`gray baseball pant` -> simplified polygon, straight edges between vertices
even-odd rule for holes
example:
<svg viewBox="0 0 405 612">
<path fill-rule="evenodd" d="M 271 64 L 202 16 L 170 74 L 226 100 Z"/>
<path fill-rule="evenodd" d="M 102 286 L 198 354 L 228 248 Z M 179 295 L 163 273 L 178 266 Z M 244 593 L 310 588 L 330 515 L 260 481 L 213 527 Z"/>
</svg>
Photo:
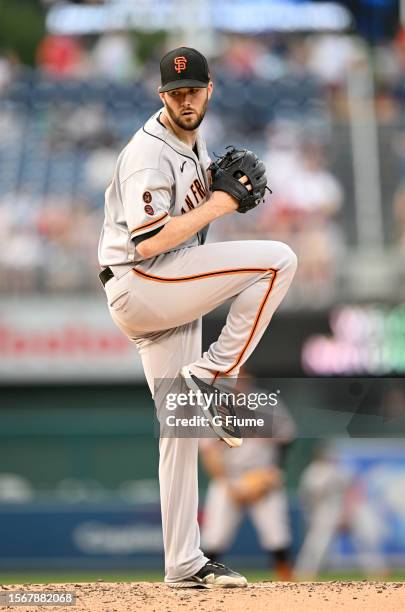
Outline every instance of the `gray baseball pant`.
<svg viewBox="0 0 405 612">
<path fill-rule="evenodd" d="M 162 400 L 167 392 L 180 389 L 179 372 L 182 366 L 190 365 L 193 372 L 206 380 L 212 380 L 219 376 L 237 376 L 240 368 L 254 350 L 291 283 L 297 266 L 296 256 L 286 244 L 273 241 L 239 241 L 212 244 L 176 250 L 138 264 L 121 276 L 114 277 L 105 286 L 110 313 L 115 323 L 139 349 L 147 381 L 155 402 L 158 419 L 162 412 Z M 200 534 L 197 520 L 198 502 L 198 438 L 162 438 L 159 444 L 160 457 L 159 472 L 165 563 L 165 582 L 177 581 L 191 576 L 208 561 L 200 549 Z M 225 324 L 217 341 L 201 357 L 201 317 L 231 298 L 232 302 Z"/>
</svg>

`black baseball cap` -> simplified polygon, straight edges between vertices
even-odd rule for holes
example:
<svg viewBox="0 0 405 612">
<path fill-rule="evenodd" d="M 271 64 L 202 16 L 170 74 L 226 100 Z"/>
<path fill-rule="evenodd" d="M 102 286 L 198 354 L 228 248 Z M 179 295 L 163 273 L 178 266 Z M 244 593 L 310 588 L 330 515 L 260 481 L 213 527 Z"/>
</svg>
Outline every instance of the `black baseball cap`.
<svg viewBox="0 0 405 612">
<path fill-rule="evenodd" d="M 158 92 L 165 92 L 183 87 L 197 87 L 202 88 L 207 87 L 210 80 L 210 77 L 207 60 L 200 52 L 192 48 L 186 47 L 179 47 L 167 53 L 162 59 L 160 63 L 161 81 L 161 85 Z"/>
</svg>

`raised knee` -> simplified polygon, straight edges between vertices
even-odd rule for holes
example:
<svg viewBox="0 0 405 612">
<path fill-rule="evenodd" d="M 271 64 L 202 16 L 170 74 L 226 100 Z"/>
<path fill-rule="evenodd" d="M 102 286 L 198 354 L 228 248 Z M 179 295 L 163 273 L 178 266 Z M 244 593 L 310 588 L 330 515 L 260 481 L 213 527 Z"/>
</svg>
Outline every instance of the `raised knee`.
<svg viewBox="0 0 405 612">
<path fill-rule="evenodd" d="M 286 250 L 285 256 L 286 260 L 286 267 L 290 270 L 292 274 L 295 274 L 296 268 L 297 270 L 298 261 L 297 256 L 293 250 L 287 245 L 284 245 L 284 246 Z"/>
<path fill-rule="evenodd" d="M 270 242 L 271 247 L 270 249 L 271 251 L 270 260 L 274 262 L 277 261 L 277 265 L 276 267 L 280 270 L 287 271 L 293 276 L 297 268 L 297 257 L 295 253 L 287 244 L 280 242 Z"/>
</svg>

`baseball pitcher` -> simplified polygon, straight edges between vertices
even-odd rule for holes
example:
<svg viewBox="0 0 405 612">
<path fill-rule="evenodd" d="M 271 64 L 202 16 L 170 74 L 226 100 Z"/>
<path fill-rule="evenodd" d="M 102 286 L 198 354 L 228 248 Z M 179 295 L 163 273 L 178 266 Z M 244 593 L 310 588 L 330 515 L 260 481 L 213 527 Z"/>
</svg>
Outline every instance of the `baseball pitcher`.
<svg viewBox="0 0 405 612">
<path fill-rule="evenodd" d="M 213 86 L 205 57 L 193 48 L 181 47 L 168 52 L 160 62 L 161 82 L 159 93 L 163 107 L 140 128 L 119 156 L 112 181 L 106 191 L 105 216 L 99 246 L 100 278 L 105 288 L 109 311 L 114 322 L 139 350 L 148 384 L 155 402 L 158 418 L 162 416 L 164 396 L 179 384 L 192 393 L 215 391 L 218 379 L 235 377 L 256 346 L 288 289 L 296 269 L 296 256 L 287 245 L 272 241 L 248 241 L 205 244 L 209 224 L 219 218 L 236 212 L 245 213 L 260 204 L 264 197 L 267 183 L 264 164 L 251 151 L 229 148 L 215 163 L 211 163 L 205 143 L 198 130 L 213 92 Z M 197 521 L 198 499 L 197 467 L 199 438 L 161 436 L 159 473 L 165 560 L 165 582 L 174 587 L 246 586 L 246 578 L 205 557 L 200 548 L 200 535 Z M 229 299 L 233 300 L 226 323 L 217 341 L 202 356 L 201 317 Z M 215 433 L 230 447 L 241 446 L 239 428 L 220 427 L 214 406 L 201 406 Z M 227 406 L 221 413 L 232 412 L 232 406 Z"/>
</svg>

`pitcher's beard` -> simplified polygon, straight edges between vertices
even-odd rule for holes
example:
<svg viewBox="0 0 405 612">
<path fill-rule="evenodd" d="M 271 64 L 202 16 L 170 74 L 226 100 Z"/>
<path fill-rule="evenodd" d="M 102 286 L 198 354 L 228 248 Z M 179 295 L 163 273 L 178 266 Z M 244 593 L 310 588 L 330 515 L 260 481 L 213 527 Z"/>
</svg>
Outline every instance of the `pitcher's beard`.
<svg viewBox="0 0 405 612">
<path fill-rule="evenodd" d="M 197 129 L 203 120 L 205 115 L 208 103 L 208 94 L 207 98 L 202 109 L 200 113 L 196 113 L 195 118 L 191 119 L 191 114 L 187 120 L 187 115 L 183 116 L 180 114 L 176 115 L 167 103 L 165 103 L 165 107 L 172 121 L 179 127 L 184 130 L 188 131 L 192 131 Z"/>
</svg>

